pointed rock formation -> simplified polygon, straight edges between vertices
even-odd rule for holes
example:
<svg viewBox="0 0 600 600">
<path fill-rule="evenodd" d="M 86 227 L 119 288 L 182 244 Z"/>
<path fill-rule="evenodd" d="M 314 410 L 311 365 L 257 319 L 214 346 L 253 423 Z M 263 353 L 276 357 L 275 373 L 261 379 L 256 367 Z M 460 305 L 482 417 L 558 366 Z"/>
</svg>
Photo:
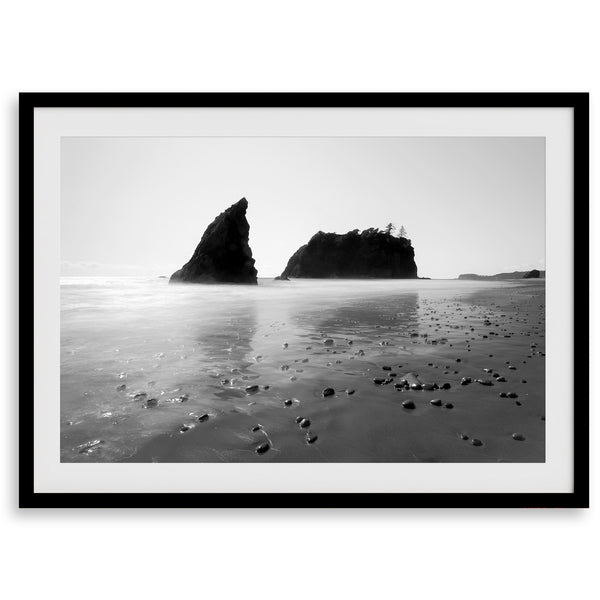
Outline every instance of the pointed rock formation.
<svg viewBox="0 0 600 600">
<path fill-rule="evenodd" d="M 204 233 L 192 257 L 182 268 L 171 275 L 170 282 L 213 283 L 257 284 L 257 273 L 249 244 L 249 224 L 246 218 L 248 204 L 247 199 L 243 198 L 218 216 L 208 227 Z"/>
<path fill-rule="evenodd" d="M 376 229 L 363 230 L 361 234 L 357 229 L 346 234 L 317 232 L 307 244 L 301 247 L 293 254 L 280 278 L 417 278 L 417 267 L 414 260 L 414 250 L 409 239 L 398 238 Z"/>
</svg>

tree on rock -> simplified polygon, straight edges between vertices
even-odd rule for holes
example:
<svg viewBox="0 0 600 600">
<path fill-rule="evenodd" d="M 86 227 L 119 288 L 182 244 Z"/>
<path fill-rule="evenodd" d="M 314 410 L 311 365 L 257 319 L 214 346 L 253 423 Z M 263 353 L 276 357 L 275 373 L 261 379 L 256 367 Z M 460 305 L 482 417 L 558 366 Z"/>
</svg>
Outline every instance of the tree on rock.
<svg viewBox="0 0 600 600">
<path fill-rule="evenodd" d="M 407 238 L 407 232 L 404 226 L 402 225 L 400 228 L 398 236 L 400 238 Z"/>
<path fill-rule="evenodd" d="M 392 235 L 396 230 L 396 226 L 392 223 L 391 222 L 387 224 L 384 230 L 386 235 Z"/>
</svg>

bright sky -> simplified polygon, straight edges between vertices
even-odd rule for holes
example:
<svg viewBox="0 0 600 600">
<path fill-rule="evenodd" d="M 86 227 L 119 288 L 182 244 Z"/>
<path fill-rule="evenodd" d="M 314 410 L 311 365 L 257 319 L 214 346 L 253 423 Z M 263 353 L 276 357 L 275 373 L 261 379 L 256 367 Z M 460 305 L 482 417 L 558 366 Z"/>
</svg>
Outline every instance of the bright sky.
<svg viewBox="0 0 600 600">
<path fill-rule="evenodd" d="M 249 203 L 250 243 L 260 278 L 280 275 L 290 256 L 319 230 L 343 233 L 356 228 L 384 227 L 389 221 L 405 227 L 415 249 L 419 277 L 453 278 L 462 273 L 488 274 L 545 267 L 545 138 L 236 138 L 63 138 L 61 157 L 61 251 L 63 275 L 169 275 L 188 261 L 207 226 L 218 214 L 245 195 Z"/>
</svg>

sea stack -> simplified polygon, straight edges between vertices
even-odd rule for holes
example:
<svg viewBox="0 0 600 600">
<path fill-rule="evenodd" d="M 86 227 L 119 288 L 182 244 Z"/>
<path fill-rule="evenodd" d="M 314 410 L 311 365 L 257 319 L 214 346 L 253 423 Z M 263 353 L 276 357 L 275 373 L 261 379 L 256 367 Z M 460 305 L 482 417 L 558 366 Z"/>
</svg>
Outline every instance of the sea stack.
<svg viewBox="0 0 600 600">
<path fill-rule="evenodd" d="M 257 284 L 257 273 L 249 244 L 249 224 L 246 218 L 246 212 L 248 205 L 246 198 L 242 198 L 218 216 L 207 228 L 190 260 L 180 269 L 171 275 L 170 282 L 203 283 L 214 283 Z"/>
<path fill-rule="evenodd" d="M 361 232 L 357 229 L 345 234 L 325 233 L 321 231 L 314 235 L 307 244 L 301 247 L 293 254 L 280 278 L 384 278 L 417 279 L 417 268 L 414 258 L 414 250 L 409 239 L 395 236 L 375 229 L 368 229 Z"/>
</svg>

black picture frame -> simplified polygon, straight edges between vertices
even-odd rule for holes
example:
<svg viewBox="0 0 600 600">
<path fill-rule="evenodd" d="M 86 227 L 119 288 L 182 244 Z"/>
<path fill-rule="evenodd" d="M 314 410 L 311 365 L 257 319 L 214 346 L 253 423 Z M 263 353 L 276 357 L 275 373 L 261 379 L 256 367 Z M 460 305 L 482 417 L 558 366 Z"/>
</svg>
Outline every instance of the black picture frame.
<svg viewBox="0 0 600 600">
<path fill-rule="evenodd" d="M 26 508 L 515 508 L 521 507 L 580 508 L 589 507 L 589 233 L 589 95 L 585 93 L 21 93 L 19 103 L 19 113 L 20 315 L 19 484 L 19 507 Z M 39 107 L 263 107 L 499 107 L 569 107 L 573 109 L 574 219 L 574 284 L 573 345 L 578 374 L 573 383 L 574 414 L 573 493 L 283 493 L 35 493 L 34 488 L 34 431 L 32 427 L 34 406 L 32 390 L 34 289 L 32 272 L 34 267 L 33 228 L 34 184 L 34 110 Z"/>
</svg>

